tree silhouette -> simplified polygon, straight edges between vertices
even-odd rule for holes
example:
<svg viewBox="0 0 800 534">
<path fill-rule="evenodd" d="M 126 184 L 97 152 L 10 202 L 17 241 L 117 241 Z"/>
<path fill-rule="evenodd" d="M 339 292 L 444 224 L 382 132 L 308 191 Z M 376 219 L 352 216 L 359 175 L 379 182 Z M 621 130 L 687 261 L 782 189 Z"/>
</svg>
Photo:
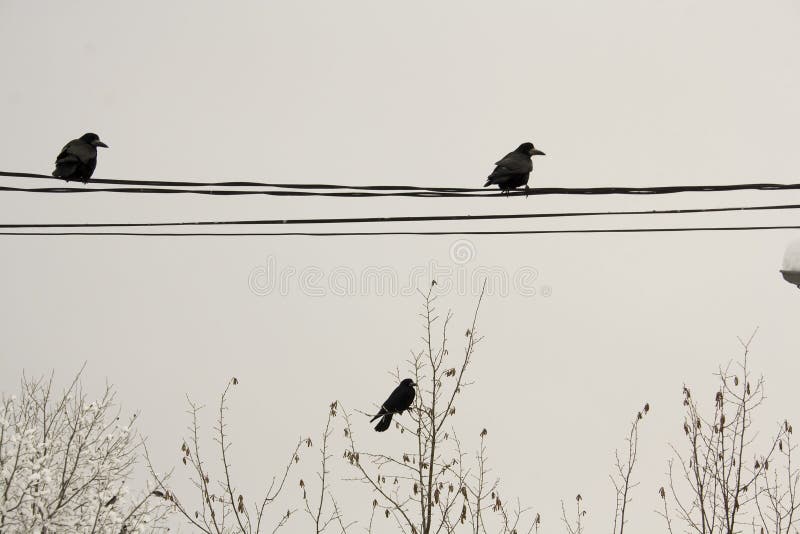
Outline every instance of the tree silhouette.
<svg viewBox="0 0 800 534">
<path fill-rule="evenodd" d="M 304 445 L 312 447 L 311 438 L 301 439 L 297 442 L 284 470 L 277 476 L 273 478 L 261 498 L 251 503 L 247 502 L 234 483 L 230 453 L 231 443 L 226 432 L 225 414 L 227 397 L 232 386 L 238 385 L 239 381 L 235 377 L 230 380 L 220 398 L 217 416 L 217 423 L 214 430 L 219 458 L 219 480 L 214 480 L 201 451 L 199 413 L 202 407 L 189 400 L 191 423 L 188 429 L 190 437 L 181 444 L 181 463 L 189 469 L 189 478 L 196 491 L 196 501 L 192 505 L 169 485 L 173 470 L 162 476 L 157 472 L 146 449 L 147 466 L 160 494 L 172 504 L 171 509 L 197 530 L 209 534 L 220 534 L 231 533 L 256 534 L 268 530 L 273 533 L 285 526 L 295 509 L 290 509 L 278 515 L 271 526 L 267 525 L 266 508 L 275 502 L 284 489 L 290 470 L 300 459 L 299 450 Z"/>
<path fill-rule="evenodd" d="M 435 307 L 435 281 L 423 296 L 423 347 L 412 353 L 405 376 L 411 376 L 419 387 L 408 422 L 397 420 L 393 424 L 404 438 L 408 449 L 398 456 L 363 450 L 358 446 L 351 415 L 343 409 L 347 446 L 345 457 L 357 474 L 357 479 L 366 484 L 373 493 L 373 515 L 367 528 L 368 532 L 373 532 L 374 514 L 376 510 L 395 524 L 400 531 L 413 534 L 452 533 L 463 524 L 476 534 L 490 532 L 508 533 L 531 532 L 539 528 L 539 515 L 532 518 L 523 530 L 522 523 L 526 510 L 517 502 L 508 503 L 501 500 L 499 480 L 490 476 L 486 444 L 488 430 L 477 426 L 474 430 L 480 438 L 480 447 L 473 457 L 463 449 L 456 430 L 451 421 L 457 413 L 457 399 L 473 383 L 469 378 L 469 368 L 481 339 L 477 332 L 477 317 L 483 295 L 482 291 L 470 326 L 465 332 L 465 346 L 461 357 L 455 359 L 450 354 L 448 333 L 453 314 L 449 311 L 441 318 Z M 402 375 L 397 370 L 394 377 L 399 381 Z"/>
<path fill-rule="evenodd" d="M 660 513 L 665 520 L 669 532 L 673 532 L 672 514 L 676 516 L 690 532 L 733 534 L 750 525 L 754 532 L 787 534 L 796 527 L 796 492 L 798 473 L 791 463 L 791 426 L 787 421 L 780 425 L 775 436 L 764 445 L 756 444 L 757 431 L 753 428 L 755 413 L 765 400 L 763 376 L 754 377 L 749 367 L 748 358 L 753 337 L 746 341 L 739 339 L 744 351 L 741 361 L 718 370 L 719 385 L 714 393 L 712 410 L 704 411 L 688 386 L 683 386 L 683 404 L 685 411 L 683 425 L 684 447 L 672 446 L 674 456 L 669 462 L 667 489 L 661 488 L 659 493 L 665 504 Z M 784 461 L 783 470 L 778 474 L 774 459 L 777 454 Z"/>
</svg>

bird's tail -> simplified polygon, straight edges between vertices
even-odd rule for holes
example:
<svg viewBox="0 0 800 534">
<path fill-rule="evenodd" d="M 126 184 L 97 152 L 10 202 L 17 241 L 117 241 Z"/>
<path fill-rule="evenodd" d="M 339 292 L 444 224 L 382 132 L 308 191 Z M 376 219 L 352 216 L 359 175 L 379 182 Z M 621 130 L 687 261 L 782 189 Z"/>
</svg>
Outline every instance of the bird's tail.
<svg viewBox="0 0 800 534">
<path fill-rule="evenodd" d="M 391 423 L 393 415 L 392 413 L 384 414 L 379 422 L 375 427 L 375 430 L 379 432 L 383 432 L 387 430 Z"/>
<path fill-rule="evenodd" d="M 487 187 L 494 184 L 494 183 L 491 177 L 489 177 L 486 182 L 483 186 L 483 187 Z"/>
<path fill-rule="evenodd" d="M 386 408 L 383 406 L 381 406 L 379 412 L 370 420 L 370 424 L 371 423 L 385 415 L 387 412 Z"/>
</svg>

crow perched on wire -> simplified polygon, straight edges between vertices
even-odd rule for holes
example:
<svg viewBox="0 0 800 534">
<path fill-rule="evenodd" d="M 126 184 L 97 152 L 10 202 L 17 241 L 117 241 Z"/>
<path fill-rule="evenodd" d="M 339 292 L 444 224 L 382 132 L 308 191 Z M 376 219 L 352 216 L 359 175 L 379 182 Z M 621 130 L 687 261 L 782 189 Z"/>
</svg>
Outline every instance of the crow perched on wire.
<svg viewBox="0 0 800 534">
<path fill-rule="evenodd" d="M 532 164 L 531 157 L 535 155 L 546 155 L 541 151 L 536 149 L 532 143 L 528 142 L 522 144 L 514 151 L 508 154 L 502 159 L 495 163 L 496 167 L 490 176 L 488 176 L 484 187 L 492 185 L 498 185 L 500 189 L 506 192 L 510 190 L 524 185 L 527 192 L 528 188 L 529 175 L 532 170 Z"/>
<path fill-rule="evenodd" d="M 374 422 L 377 418 L 381 419 L 375 427 L 376 432 L 385 432 L 389 427 L 394 414 L 400 414 L 409 409 L 413 402 L 415 397 L 415 387 L 416 385 L 412 379 L 407 378 L 400 383 L 383 404 L 378 414 L 373 417 L 370 422 Z"/>
<path fill-rule="evenodd" d="M 61 151 L 56 160 L 56 167 L 52 174 L 54 177 L 61 178 L 68 182 L 71 181 L 80 181 L 87 183 L 91 177 L 95 169 L 97 161 L 97 147 L 109 147 L 100 140 L 98 135 L 93 133 L 87 133 L 82 136 L 69 142 Z"/>
</svg>

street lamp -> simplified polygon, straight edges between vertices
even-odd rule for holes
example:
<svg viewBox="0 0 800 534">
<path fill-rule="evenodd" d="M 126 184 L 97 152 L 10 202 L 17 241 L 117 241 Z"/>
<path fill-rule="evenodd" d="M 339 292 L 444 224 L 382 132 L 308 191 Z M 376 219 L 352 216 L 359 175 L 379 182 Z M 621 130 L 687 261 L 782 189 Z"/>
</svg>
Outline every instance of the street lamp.
<svg viewBox="0 0 800 534">
<path fill-rule="evenodd" d="M 783 267 L 780 272 L 786 281 L 800 288 L 800 239 L 797 239 L 788 245 L 784 256 Z"/>
</svg>

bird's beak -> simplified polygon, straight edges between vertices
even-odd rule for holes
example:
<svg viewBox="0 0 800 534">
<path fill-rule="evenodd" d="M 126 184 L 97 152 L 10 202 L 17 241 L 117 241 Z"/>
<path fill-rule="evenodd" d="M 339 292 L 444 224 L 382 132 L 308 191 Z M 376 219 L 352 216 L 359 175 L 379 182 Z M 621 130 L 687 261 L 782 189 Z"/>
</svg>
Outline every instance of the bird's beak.
<svg viewBox="0 0 800 534">
<path fill-rule="evenodd" d="M 538 155 L 546 155 L 545 153 L 537 149 L 532 149 L 530 152 L 531 156 Z"/>
<path fill-rule="evenodd" d="M 416 387 L 417 385 L 416 383 L 412 382 L 412 387 Z"/>
<path fill-rule="evenodd" d="M 108 148 L 108 145 L 103 142 L 98 140 L 94 144 L 94 146 Z"/>
</svg>

